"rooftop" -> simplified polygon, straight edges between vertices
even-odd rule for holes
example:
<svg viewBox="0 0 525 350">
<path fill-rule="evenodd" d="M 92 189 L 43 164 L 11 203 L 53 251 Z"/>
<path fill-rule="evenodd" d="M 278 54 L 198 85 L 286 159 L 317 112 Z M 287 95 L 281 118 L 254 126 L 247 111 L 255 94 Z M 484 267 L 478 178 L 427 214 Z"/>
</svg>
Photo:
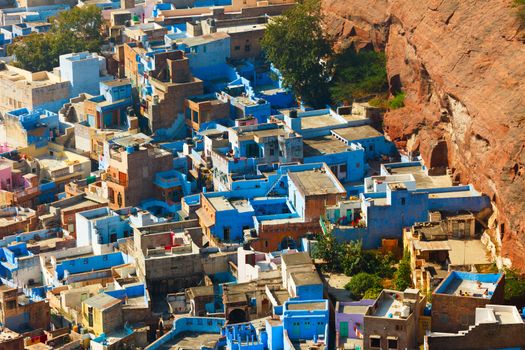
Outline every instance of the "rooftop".
<svg viewBox="0 0 525 350">
<path fill-rule="evenodd" d="M 320 115 L 308 116 L 301 117 L 301 129 L 314 129 L 327 127 L 331 127 L 339 125 L 342 125 L 342 122 L 333 117 L 330 113 Z"/>
<path fill-rule="evenodd" d="M 408 174 L 412 174 L 416 182 L 417 189 L 433 188 L 450 187 L 452 186 L 452 182 L 450 176 L 446 175 L 438 176 L 429 176 L 425 171 L 420 165 L 411 166 L 395 167 L 388 167 L 388 163 L 385 166 L 391 175 Z"/>
<path fill-rule="evenodd" d="M 328 154 L 334 154 L 344 152 L 348 150 L 349 146 L 337 139 L 332 135 L 327 135 L 303 140 L 303 147 L 304 157 L 310 157 L 323 155 Z"/>
<path fill-rule="evenodd" d="M 111 307 L 120 303 L 121 303 L 121 300 L 113 297 L 105 293 L 100 293 L 84 301 L 84 303 L 95 308 L 100 310 L 107 309 Z"/>
<path fill-rule="evenodd" d="M 348 142 L 377 137 L 381 137 L 384 135 L 369 125 L 350 127 L 338 129 L 333 130 L 332 133 L 345 140 Z"/>
<path fill-rule="evenodd" d="M 296 286 L 303 286 L 308 285 L 321 284 L 322 282 L 317 272 L 315 271 L 310 271 L 306 272 L 297 272 L 291 273 L 291 277 L 295 283 Z"/>
<path fill-rule="evenodd" d="M 344 187 L 339 182 L 330 171 L 326 170 L 324 167 L 319 170 L 312 170 L 296 172 L 292 172 L 288 175 L 290 179 L 297 187 L 300 192 L 305 196 L 310 196 L 332 194 L 341 194 L 345 193 Z"/>
<path fill-rule="evenodd" d="M 294 310 L 292 311 L 301 310 L 305 310 L 309 311 L 316 310 L 326 310 L 327 306 L 326 302 L 322 301 L 313 301 L 309 302 L 287 302 L 286 305 L 286 310 Z"/>
<path fill-rule="evenodd" d="M 307 252 L 301 252 L 297 253 L 293 253 L 285 254 L 282 256 L 282 260 L 285 265 L 289 267 L 290 266 L 300 265 L 311 264 L 312 260 Z"/>
<path fill-rule="evenodd" d="M 210 333 L 183 332 L 173 339 L 165 344 L 164 344 L 159 348 L 165 350 L 169 349 L 176 350 L 182 349 L 187 350 L 199 350 L 206 346 L 206 348 L 214 348 L 221 335 L 220 334 Z"/>
<path fill-rule="evenodd" d="M 502 277 L 502 274 L 482 274 L 456 271 L 452 271 L 437 288 L 434 293 L 469 297 L 490 299 L 494 292 Z"/>
</svg>

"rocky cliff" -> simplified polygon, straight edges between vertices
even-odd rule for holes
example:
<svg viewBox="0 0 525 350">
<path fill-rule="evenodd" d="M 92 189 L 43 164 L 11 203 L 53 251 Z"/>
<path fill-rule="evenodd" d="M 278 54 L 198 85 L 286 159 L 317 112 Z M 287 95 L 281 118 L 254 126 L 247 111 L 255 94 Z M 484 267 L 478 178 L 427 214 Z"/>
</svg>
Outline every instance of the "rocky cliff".
<svg viewBox="0 0 525 350">
<path fill-rule="evenodd" d="M 340 47 L 353 43 L 359 48 L 370 46 L 386 50 L 389 82 L 392 91 L 406 91 L 405 107 L 386 114 L 384 122 L 385 130 L 391 139 L 408 152 L 419 152 L 429 167 L 438 169 L 448 165 L 455 180 L 462 183 L 473 183 L 477 189 L 487 194 L 493 201 L 494 213 L 488 223 L 492 241 L 502 247 L 497 251 L 503 260 L 525 271 L 525 43 L 511 0 L 322 0 L 327 32 L 336 38 Z"/>
</svg>

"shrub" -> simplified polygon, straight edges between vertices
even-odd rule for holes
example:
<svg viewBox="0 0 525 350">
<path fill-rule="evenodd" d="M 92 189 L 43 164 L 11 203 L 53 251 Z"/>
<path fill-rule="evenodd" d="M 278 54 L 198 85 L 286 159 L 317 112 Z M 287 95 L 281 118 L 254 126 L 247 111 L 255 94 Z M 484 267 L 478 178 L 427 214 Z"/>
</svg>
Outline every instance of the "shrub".
<svg viewBox="0 0 525 350">
<path fill-rule="evenodd" d="M 394 285 L 397 290 L 404 290 L 411 286 L 411 274 L 410 259 L 410 255 L 406 251 L 403 258 L 400 262 L 397 270 L 394 274 Z"/>
<path fill-rule="evenodd" d="M 361 300 L 365 295 L 372 295 L 373 291 L 382 290 L 381 278 L 379 276 L 362 272 L 352 277 L 350 281 L 345 285 L 345 289 L 349 290 L 352 298 Z"/>
<path fill-rule="evenodd" d="M 389 99 L 389 107 L 392 109 L 398 109 L 404 107 L 404 103 L 405 93 L 403 92 L 396 94 L 390 101 Z"/>
</svg>

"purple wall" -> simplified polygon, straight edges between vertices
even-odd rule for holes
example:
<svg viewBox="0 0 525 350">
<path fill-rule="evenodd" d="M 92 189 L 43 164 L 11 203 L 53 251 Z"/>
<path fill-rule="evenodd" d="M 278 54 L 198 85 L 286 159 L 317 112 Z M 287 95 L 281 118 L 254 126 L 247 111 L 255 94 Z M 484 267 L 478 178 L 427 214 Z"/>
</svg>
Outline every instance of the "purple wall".
<svg viewBox="0 0 525 350">
<path fill-rule="evenodd" d="M 357 338 L 354 328 L 359 322 L 361 331 L 363 330 L 364 313 L 344 313 L 344 306 L 369 306 L 373 304 L 376 300 L 368 299 L 364 299 L 360 301 L 350 302 L 338 302 L 336 306 L 335 321 L 336 327 L 336 331 L 341 335 L 340 322 L 348 322 L 348 338 Z"/>
</svg>

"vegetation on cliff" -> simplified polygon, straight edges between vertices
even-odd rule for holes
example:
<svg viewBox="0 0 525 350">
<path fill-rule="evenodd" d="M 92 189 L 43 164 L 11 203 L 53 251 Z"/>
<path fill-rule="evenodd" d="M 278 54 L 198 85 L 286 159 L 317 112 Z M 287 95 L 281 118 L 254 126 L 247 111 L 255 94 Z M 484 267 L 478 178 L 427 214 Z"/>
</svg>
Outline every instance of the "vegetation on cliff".
<svg viewBox="0 0 525 350">
<path fill-rule="evenodd" d="M 521 22 L 522 25 L 525 25 L 525 0 L 514 0 L 514 3 L 517 8 L 517 13 L 516 13 Z"/>
<path fill-rule="evenodd" d="M 8 48 L 8 53 L 15 56 L 14 65 L 27 70 L 34 71 L 51 70 L 58 65 L 59 56 L 66 53 L 87 51 L 92 52 L 98 52 L 102 43 L 102 37 L 101 33 L 102 19 L 101 11 L 95 5 L 83 7 L 75 7 L 70 10 L 61 12 L 55 17 L 51 19 L 52 27 L 47 33 L 41 34 L 34 33 L 27 36 L 16 38 L 13 43 Z"/>
<path fill-rule="evenodd" d="M 290 88 L 304 101 L 316 107 L 321 107 L 329 98 L 328 90 L 329 76 L 325 61 L 331 54 L 331 47 L 321 28 L 321 21 L 320 4 L 318 0 L 305 0 L 268 25 L 261 43 L 267 57 L 281 72 L 284 85 Z"/>
<path fill-rule="evenodd" d="M 290 88 L 301 100 L 314 107 L 323 107 L 328 103 L 333 102 L 337 103 L 385 93 L 388 87 L 386 69 L 386 62 L 384 53 L 363 50 L 358 52 L 352 47 L 338 53 L 332 52 L 332 43 L 324 34 L 319 0 L 305 0 L 268 25 L 261 43 L 268 60 L 274 64 L 282 73 L 284 85 Z"/>
</svg>

